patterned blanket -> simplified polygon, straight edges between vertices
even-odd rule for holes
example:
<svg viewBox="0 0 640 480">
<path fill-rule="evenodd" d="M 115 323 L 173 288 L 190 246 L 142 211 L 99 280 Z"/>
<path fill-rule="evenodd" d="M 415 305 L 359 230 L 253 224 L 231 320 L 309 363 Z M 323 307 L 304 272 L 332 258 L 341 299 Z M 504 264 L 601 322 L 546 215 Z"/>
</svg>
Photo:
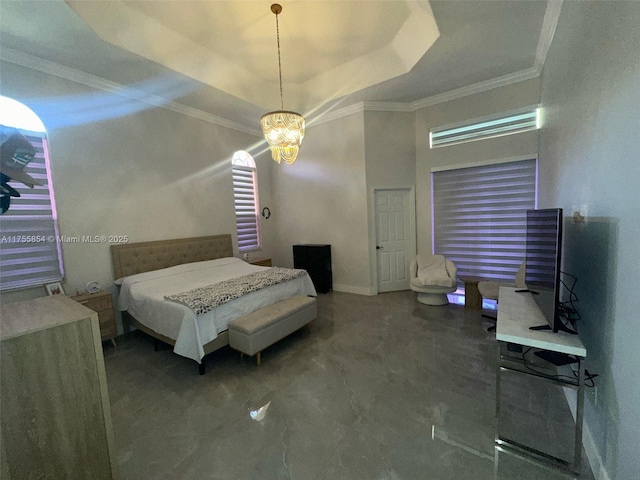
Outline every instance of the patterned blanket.
<svg viewBox="0 0 640 480">
<path fill-rule="evenodd" d="M 165 299 L 186 305 L 199 315 L 209 312 L 216 307 L 254 291 L 300 277 L 306 274 L 305 270 L 283 268 L 279 267 L 274 267 L 266 270 L 245 275 L 178 294 L 165 296 Z"/>
</svg>

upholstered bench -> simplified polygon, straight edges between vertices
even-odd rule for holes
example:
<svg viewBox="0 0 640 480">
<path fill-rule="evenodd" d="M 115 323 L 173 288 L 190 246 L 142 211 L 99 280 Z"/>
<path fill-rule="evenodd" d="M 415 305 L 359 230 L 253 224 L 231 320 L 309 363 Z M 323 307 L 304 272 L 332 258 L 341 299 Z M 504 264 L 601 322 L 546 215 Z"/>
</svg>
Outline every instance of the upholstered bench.
<svg viewBox="0 0 640 480">
<path fill-rule="evenodd" d="M 251 313 L 233 320 L 228 324 L 229 344 L 234 349 L 251 356 L 256 355 L 257 366 L 261 364 L 261 351 L 309 323 L 317 317 L 316 299 L 312 297 L 295 296 L 272 305 L 262 308 Z"/>
</svg>

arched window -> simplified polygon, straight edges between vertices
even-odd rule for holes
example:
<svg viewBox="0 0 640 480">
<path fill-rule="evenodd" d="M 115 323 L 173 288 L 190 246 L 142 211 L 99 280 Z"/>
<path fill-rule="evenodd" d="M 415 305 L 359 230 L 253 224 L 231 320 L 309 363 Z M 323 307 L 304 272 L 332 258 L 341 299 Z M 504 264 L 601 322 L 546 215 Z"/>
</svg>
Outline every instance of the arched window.
<svg viewBox="0 0 640 480">
<path fill-rule="evenodd" d="M 26 165 L 22 171 L 37 183 L 32 188 L 8 175 L 9 179 L 2 191 L 3 196 L 10 196 L 9 209 L 0 216 L 0 291 L 41 285 L 62 280 L 64 273 L 57 221 L 57 216 L 50 168 L 46 130 L 42 122 L 34 112 L 21 103 L 7 97 L 0 96 L 0 117 L 1 143 L 6 148 L 6 140 L 15 136 L 16 131 L 27 139 L 35 149 L 35 155 Z M 5 160 L 10 160 L 10 151 L 3 147 L 2 166 L 6 165 Z M 14 171 L 3 168 L 3 173 Z"/>
<path fill-rule="evenodd" d="M 258 216 L 258 194 L 256 165 L 252 156 L 247 151 L 236 151 L 232 159 L 232 171 L 236 220 L 236 224 L 238 243 L 238 248 L 240 252 L 247 252 L 259 249 L 261 245 Z"/>
</svg>

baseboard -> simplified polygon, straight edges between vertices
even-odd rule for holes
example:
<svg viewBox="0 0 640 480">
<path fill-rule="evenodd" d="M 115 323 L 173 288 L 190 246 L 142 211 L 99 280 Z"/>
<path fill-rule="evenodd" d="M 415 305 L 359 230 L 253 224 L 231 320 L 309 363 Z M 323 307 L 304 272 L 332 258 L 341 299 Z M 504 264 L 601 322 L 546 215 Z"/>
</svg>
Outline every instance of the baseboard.
<svg viewBox="0 0 640 480">
<path fill-rule="evenodd" d="M 377 292 L 373 292 L 371 288 L 367 287 L 361 287 L 349 285 L 337 284 L 333 284 L 333 290 L 338 292 L 349 293 L 368 296 L 373 296 L 377 294 Z"/>
<path fill-rule="evenodd" d="M 583 446 L 595 480 L 612 480 L 606 469 L 603 462 L 589 427 L 583 420 Z M 571 412 L 575 422 L 576 414 L 576 407 L 577 391 L 568 387 L 564 387 L 563 390 Z"/>
</svg>

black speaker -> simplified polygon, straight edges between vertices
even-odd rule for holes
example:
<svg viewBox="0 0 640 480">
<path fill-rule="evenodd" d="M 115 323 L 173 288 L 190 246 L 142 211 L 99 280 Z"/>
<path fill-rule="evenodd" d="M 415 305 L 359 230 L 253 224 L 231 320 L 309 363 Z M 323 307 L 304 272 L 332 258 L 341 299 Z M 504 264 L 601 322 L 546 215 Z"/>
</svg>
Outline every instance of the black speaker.
<svg viewBox="0 0 640 480">
<path fill-rule="evenodd" d="M 293 245 L 294 268 L 299 269 L 303 269 L 307 271 L 318 293 L 326 293 L 332 290 L 331 245 L 302 244 L 304 245 Z"/>
</svg>

